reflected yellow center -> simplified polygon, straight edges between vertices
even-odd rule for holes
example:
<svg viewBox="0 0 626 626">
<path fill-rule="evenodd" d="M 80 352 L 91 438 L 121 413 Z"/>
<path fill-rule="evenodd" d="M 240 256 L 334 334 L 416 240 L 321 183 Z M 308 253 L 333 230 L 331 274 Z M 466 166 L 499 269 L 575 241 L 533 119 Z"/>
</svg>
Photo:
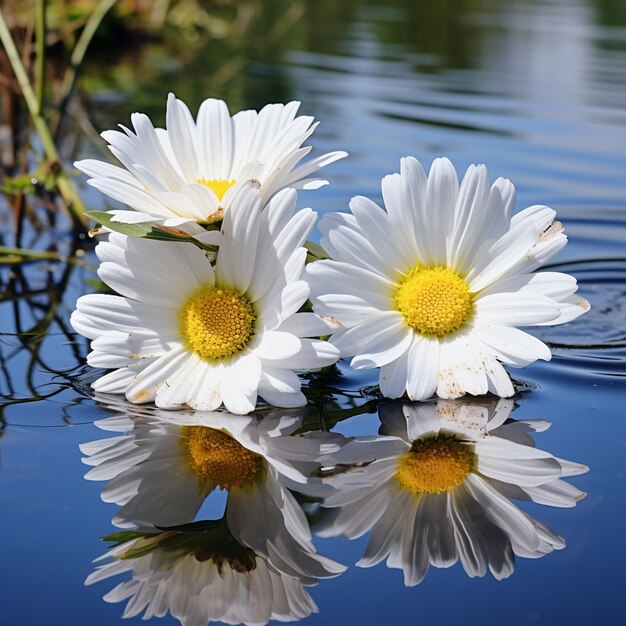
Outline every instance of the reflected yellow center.
<svg viewBox="0 0 626 626">
<path fill-rule="evenodd" d="M 208 361 L 227 358 L 243 350 L 248 344 L 254 332 L 256 317 L 253 306 L 247 298 L 228 288 L 203 287 L 185 302 L 180 312 L 180 331 L 188 347 L 203 359 Z"/>
<path fill-rule="evenodd" d="M 198 178 L 197 183 L 204 185 L 212 190 L 220 201 L 228 190 L 237 183 L 234 179 L 229 180 L 219 179 L 212 179 Z"/>
<path fill-rule="evenodd" d="M 201 426 L 189 426 L 183 428 L 183 435 L 190 465 L 199 477 L 217 486 L 221 489 L 241 488 L 252 485 L 263 471 L 263 457 L 245 448 L 236 440 L 225 432 L 207 427 Z"/>
<path fill-rule="evenodd" d="M 404 317 L 407 325 L 422 334 L 440 336 L 455 332 L 467 322 L 473 312 L 472 295 L 468 285 L 458 274 L 448 267 L 440 266 L 429 267 L 417 266 L 408 273 L 399 284 L 394 294 L 396 307 Z"/>
<path fill-rule="evenodd" d="M 460 441 L 449 437 L 440 436 L 426 439 L 414 441 L 410 450 L 401 457 L 396 470 L 395 478 L 404 489 L 416 495 L 427 493 L 435 494 L 449 491 L 462 484 L 466 477 L 475 468 L 475 456 L 472 447 Z"/>
</svg>

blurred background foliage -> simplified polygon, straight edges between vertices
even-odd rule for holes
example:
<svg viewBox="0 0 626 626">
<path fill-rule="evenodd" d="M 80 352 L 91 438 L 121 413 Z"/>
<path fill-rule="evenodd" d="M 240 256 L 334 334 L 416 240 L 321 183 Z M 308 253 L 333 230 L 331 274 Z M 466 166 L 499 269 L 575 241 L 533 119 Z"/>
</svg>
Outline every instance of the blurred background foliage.
<svg viewBox="0 0 626 626">
<path fill-rule="evenodd" d="M 84 201 L 74 185 L 71 163 L 82 151 L 108 156 L 98 132 L 125 121 L 131 111 L 145 111 L 158 124 L 163 123 L 165 92 L 172 89 L 194 109 L 207 96 L 226 98 L 232 109 L 258 108 L 270 101 L 285 101 L 292 98 L 287 60 L 300 52 L 319 55 L 320 63 L 347 55 L 360 56 L 365 63 L 373 51 L 357 48 L 354 27 L 365 13 L 371 34 L 388 56 L 395 51 L 422 76 L 446 68 L 467 69 L 479 64 L 485 41 L 500 27 L 500 16 L 516 12 L 515 0 L 392 0 L 382 3 L 377 0 L 259 0 L 2 0 L 0 13 L 7 32 L 0 53 L 0 191 L 6 200 L 0 204 L 0 261 L 13 262 L 29 256 L 7 248 L 24 248 L 23 235 L 27 229 L 59 228 L 82 232 Z M 588 0 L 597 24 L 626 24 L 626 4 L 615 0 Z M 35 110 L 28 106 L 6 43 L 9 36 L 35 97 Z M 612 37 L 606 47 L 623 46 Z M 85 150 L 85 139 L 92 145 Z"/>
</svg>

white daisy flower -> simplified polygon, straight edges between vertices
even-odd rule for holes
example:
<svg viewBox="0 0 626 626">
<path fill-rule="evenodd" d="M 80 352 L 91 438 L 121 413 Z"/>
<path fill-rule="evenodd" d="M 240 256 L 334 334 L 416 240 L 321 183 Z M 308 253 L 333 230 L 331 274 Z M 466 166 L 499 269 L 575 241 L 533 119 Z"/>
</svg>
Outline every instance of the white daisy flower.
<svg viewBox="0 0 626 626">
<path fill-rule="evenodd" d="M 258 422 L 255 416 L 239 416 L 221 412 L 201 413 L 139 410 L 135 415 L 134 411 L 95 422 L 101 429 L 126 434 L 82 444 L 83 462 L 94 467 L 84 476 L 89 480 L 108 480 L 101 497 L 122 507 L 112 521 L 121 528 L 171 527 L 193 521 L 206 498 L 216 489 L 228 490 L 225 519 L 231 532 L 237 541 L 270 561 L 275 568 L 287 575 L 325 577 L 339 575 L 344 567 L 316 553 L 307 519 L 290 490 L 313 495 L 323 493 L 321 480 L 310 475 L 320 467 L 318 457 L 338 449 L 334 436 L 322 433 L 305 437 L 285 436 L 301 427 L 302 415 L 268 415 Z"/>
<path fill-rule="evenodd" d="M 386 211 L 365 197 L 357 196 L 350 203 L 352 214 L 336 213 L 326 216 L 319 226 L 323 233 L 321 244 L 333 260 L 313 263 L 307 267 L 314 309 L 319 315 L 337 320 L 345 327 L 331 339 L 356 369 L 380 367 L 380 388 L 385 397 L 398 398 L 406 391 L 410 399 L 422 401 L 435 393 L 444 398 L 493 393 L 505 398 L 515 392 L 502 364 L 520 367 L 551 356 L 548 346 L 517 327 L 560 324 L 574 319 L 590 308 L 586 300 L 574 295 L 577 287 L 575 278 L 558 272 L 531 273 L 564 247 L 566 239 L 552 209 L 534 205 L 512 217 L 515 191 L 510 181 L 500 178 L 490 187 L 485 166 L 470 166 L 460 185 L 454 168 L 447 159 L 435 159 L 428 177 L 414 157 L 402 158 L 400 174 L 387 175 L 381 182 Z"/>
<path fill-rule="evenodd" d="M 209 223 L 221 219 L 223 212 L 231 207 L 237 191 L 246 180 L 255 179 L 260 182 L 263 205 L 280 190 L 286 188 L 314 189 L 328 183 L 316 176 L 322 167 L 346 156 L 342 151 L 332 152 L 299 164 L 312 148 L 301 147 L 317 126 L 312 117 L 296 115 L 300 103 L 270 104 L 258 112 L 251 110 L 242 111 L 231 117 L 226 104 L 222 100 L 206 99 L 200 107 L 196 122 L 185 104 L 170 93 L 167 103 L 166 129 L 155 128 L 146 114 L 135 113 L 130 117 L 135 132 L 121 125 L 122 131 L 107 131 L 102 134 L 114 156 L 122 163 L 122 168 L 92 158 L 76 162 L 75 166 L 91 177 L 88 182 L 102 192 L 142 213 L 155 217 L 175 220 L 164 224 L 181 227 L 181 218 L 194 222 Z M 116 219 L 123 221 L 132 220 L 132 214 L 118 212 Z"/>
<path fill-rule="evenodd" d="M 530 421 L 504 423 L 513 406 L 512 401 L 500 400 L 496 407 L 463 404 L 453 401 L 380 407 L 381 431 L 392 436 L 358 438 L 346 444 L 333 458 L 334 463 L 363 465 L 362 469 L 353 469 L 330 479 L 338 492 L 325 499 L 324 506 L 334 509 L 322 524 L 320 534 L 324 536 L 344 535 L 354 539 L 372 530 L 364 556 L 356 565 L 370 567 L 386 559 L 388 567 L 403 569 L 405 585 L 416 585 L 424 579 L 430 565 L 447 568 L 459 560 L 469 577 L 484 576 L 489 569 L 497 580 L 509 576 L 514 570 L 514 556 L 537 558 L 565 546 L 565 541 L 545 525 L 516 507 L 508 497 L 519 497 L 554 506 L 572 507 L 584 494 L 560 478 L 585 472 L 589 468 L 559 458 L 535 448 L 529 433 L 547 428 L 550 423 Z"/>
<path fill-rule="evenodd" d="M 124 393 L 131 403 L 155 402 L 158 407 L 171 408 L 187 405 L 197 410 L 214 410 L 222 404 L 233 413 L 246 414 L 254 409 L 258 395 L 274 406 L 303 406 L 306 402 L 296 370 L 319 368 L 336 362 L 339 351 L 327 342 L 309 338 L 329 333 L 329 324 L 310 313 L 296 313 L 309 295 L 309 285 L 300 278 L 307 254 L 303 244 L 317 217 L 309 208 L 293 213 L 297 192 L 284 189 L 260 212 L 261 197 L 257 187 L 251 184 L 242 188 L 237 200 L 239 210 L 226 213 L 215 268 L 200 249 L 189 243 L 164 243 L 110 233 L 108 242 L 101 242 L 95 250 L 101 262 L 99 277 L 120 295 L 91 294 L 80 298 L 71 319 L 74 329 L 93 340 L 87 362 L 95 367 L 116 369 L 93 383 L 94 390 L 106 393 Z"/>
<path fill-rule="evenodd" d="M 203 626 L 214 621 L 236 624 L 259 625 L 267 623 L 271 619 L 281 621 L 297 621 L 319 610 L 304 586 L 315 585 L 317 580 L 314 576 L 292 577 L 277 571 L 269 561 L 235 540 L 223 520 L 193 524 L 188 530 L 146 533 L 120 533 L 118 545 L 97 560 L 108 560 L 105 564 L 98 567 L 84 582 L 88 585 L 122 574 L 130 573 L 131 578 L 120 583 L 104 596 L 104 600 L 111 603 L 127 601 L 123 617 L 128 618 L 143 614 L 142 618 L 163 617 L 169 612 L 185 626 Z"/>
</svg>

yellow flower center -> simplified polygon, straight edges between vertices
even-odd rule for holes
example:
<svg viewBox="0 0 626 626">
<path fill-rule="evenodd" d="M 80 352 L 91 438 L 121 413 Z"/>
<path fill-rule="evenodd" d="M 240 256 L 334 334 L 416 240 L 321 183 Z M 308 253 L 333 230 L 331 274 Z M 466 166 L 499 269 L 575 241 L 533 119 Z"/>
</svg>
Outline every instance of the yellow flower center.
<svg viewBox="0 0 626 626">
<path fill-rule="evenodd" d="M 228 189 L 229 189 L 236 184 L 236 180 L 213 179 L 197 178 L 197 183 L 204 185 L 211 189 L 215 194 L 220 202 Z"/>
<path fill-rule="evenodd" d="M 188 426 L 183 428 L 183 441 L 186 447 L 188 459 L 191 467 L 200 478 L 217 486 L 221 489 L 241 488 L 252 485 L 257 478 L 262 474 L 264 467 L 264 460 L 262 456 L 247 449 L 231 436 L 222 431 L 202 426 Z"/>
<path fill-rule="evenodd" d="M 458 274 L 448 267 L 440 266 L 426 267 L 417 265 L 401 281 L 395 291 L 394 297 L 397 308 L 404 317 L 407 325 L 422 334 L 441 336 L 457 331 L 469 319 L 473 311 L 472 296 L 468 285 Z"/>
<path fill-rule="evenodd" d="M 243 350 L 248 344 L 253 334 L 256 320 L 254 308 L 247 298 L 228 288 L 203 287 L 185 301 L 180 313 L 180 327 L 181 333 L 188 347 L 203 359 L 208 361 L 227 358 Z"/>
<path fill-rule="evenodd" d="M 475 456 L 472 447 L 456 439 L 443 436 L 439 436 L 426 439 L 414 441 L 409 451 L 401 457 L 396 470 L 395 478 L 403 488 L 417 496 L 426 493 L 441 493 L 449 491 L 462 484 L 465 478 L 475 468 Z"/>
</svg>

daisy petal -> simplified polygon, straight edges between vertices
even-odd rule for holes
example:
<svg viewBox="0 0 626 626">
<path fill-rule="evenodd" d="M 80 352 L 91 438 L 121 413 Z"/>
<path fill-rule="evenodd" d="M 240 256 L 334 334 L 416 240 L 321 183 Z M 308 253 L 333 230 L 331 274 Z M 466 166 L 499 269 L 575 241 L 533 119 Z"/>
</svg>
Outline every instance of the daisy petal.
<svg viewBox="0 0 626 626">
<path fill-rule="evenodd" d="M 350 208 L 362 233 L 370 240 L 376 239 L 377 245 L 377 253 L 386 260 L 388 264 L 398 271 L 404 271 L 414 265 L 415 248 L 410 240 L 404 241 L 398 241 L 394 237 L 394 231 L 387 213 L 375 203 L 362 196 L 355 196 L 350 202 Z M 405 202 L 400 185 L 399 175 L 397 181 L 388 176 L 383 179 L 382 188 L 386 206 L 389 211 L 392 200 L 395 205 Z"/>
<path fill-rule="evenodd" d="M 324 318 L 314 313 L 302 312 L 304 313 L 297 313 L 283 321 L 279 327 L 279 331 L 292 333 L 298 337 L 317 337 L 332 334 L 340 328 L 340 325 L 328 318 Z"/>
<path fill-rule="evenodd" d="M 94 391 L 103 393 L 120 394 L 124 393 L 127 388 L 131 383 L 137 374 L 137 369 L 124 367 L 113 371 L 101 377 L 91 384 Z"/>
<path fill-rule="evenodd" d="M 206 179 L 227 180 L 232 179 L 233 141 L 233 127 L 227 106 L 223 101 L 214 99 L 207 99 L 201 105 L 198 112 L 198 124 L 199 138 L 198 145 L 202 160 L 203 168 L 201 177 Z"/>
<path fill-rule="evenodd" d="M 492 349 L 499 360 L 506 364 L 522 367 L 531 363 L 538 359 L 549 361 L 552 357 L 549 348 L 538 339 L 516 328 L 494 325 L 477 328 L 477 337 L 484 343 Z"/>
<path fill-rule="evenodd" d="M 553 272 L 541 272 L 539 273 L 515 275 L 496 282 L 486 289 L 481 292 L 481 296 L 489 295 L 499 293 L 534 293 L 543 295 L 556 300 L 560 300 L 574 293 L 577 289 L 576 278 L 563 273 Z"/>
<path fill-rule="evenodd" d="M 589 311 L 590 309 L 590 304 L 586 299 L 576 295 L 571 295 L 558 302 L 560 313 L 555 319 L 537 324 L 541 326 L 550 326 L 569 322 L 576 319 L 581 315 Z"/>
<path fill-rule="evenodd" d="M 195 152 L 193 136 L 195 129 L 195 125 L 188 107 L 181 101 L 176 99 L 173 93 L 169 93 L 167 102 L 166 121 L 168 133 L 167 135 L 174 155 L 180 171 L 188 174 L 194 181 L 201 177 L 198 172 L 196 166 L 198 162 Z"/>
<path fill-rule="evenodd" d="M 478 297 L 475 303 L 477 316 L 485 322 L 509 326 L 525 326 L 549 322 L 560 316 L 560 309 L 557 303 L 545 296 L 528 292 L 522 293 L 501 293 Z"/>
<path fill-rule="evenodd" d="M 414 263 L 416 258 L 426 265 L 431 255 L 430 248 L 428 244 L 430 228 L 430 218 L 426 201 L 427 177 L 420 163 L 414 157 L 403 157 L 401 161 L 400 171 L 403 203 L 400 207 L 387 207 L 391 221 L 395 224 L 395 228 L 406 235 L 406 251 L 414 257 L 409 261 Z"/>
<path fill-rule="evenodd" d="M 269 361 L 263 360 L 264 365 L 275 367 L 286 368 L 296 370 L 314 369 L 328 366 L 336 362 L 339 358 L 339 350 L 333 345 L 327 341 L 308 339 L 300 339 L 301 346 L 298 352 L 291 356 Z"/>
<path fill-rule="evenodd" d="M 329 261 L 320 261 L 307 265 L 305 277 L 311 283 L 311 296 L 316 298 L 332 292 L 339 281 L 345 286 L 344 293 L 365 301 L 375 308 L 385 310 L 392 306 L 392 295 L 394 287 L 393 283 L 379 275 L 362 268 L 355 267 L 345 263 Z"/>
<path fill-rule="evenodd" d="M 476 264 L 467 277 L 467 281 L 474 293 L 488 286 L 495 281 L 505 276 L 519 264 L 539 240 L 542 235 L 554 221 L 555 211 L 544 206 L 532 206 L 518 214 L 518 221 L 512 222 L 510 230 L 494 243 Z"/>
<path fill-rule="evenodd" d="M 414 336 L 408 356 L 407 394 L 411 400 L 423 400 L 432 396 L 437 387 L 437 375 L 439 368 L 439 353 L 440 349 L 438 340 L 424 337 Z"/>
<path fill-rule="evenodd" d="M 152 362 L 142 371 L 136 375 L 131 383 L 125 391 L 127 399 L 131 402 L 139 404 L 154 401 L 158 391 L 161 386 L 167 383 L 168 378 L 175 376 L 179 368 L 184 366 L 190 357 L 187 351 L 183 347 L 179 347 L 164 354 L 160 357 Z"/>
<path fill-rule="evenodd" d="M 387 345 L 391 348 L 395 344 L 404 340 L 405 336 L 409 336 L 409 331 L 404 324 L 404 321 L 400 315 L 394 312 L 386 312 L 370 317 L 357 326 L 340 331 L 331 338 L 331 343 L 337 347 L 343 356 L 350 356 L 356 354 L 360 354 L 362 350 L 369 350 L 371 345 L 376 350 L 378 346 Z"/>
<path fill-rule="evenodd" d="M 407 387 L 408 373 L 408 365 L 409 349 L 396 359 L 382 366 L 380 371 L 379 382 L 381 393 L 388 398 L 399 398 L 404 394 Z"/>
<path fill-rule="evenodd" d="M 236 200 L 237 208 L 226 213 L 222 226 L 223 238 L 216 264 L 216 278 L 218 285 L 234 288 L 241 293 L 245 293 L 249 286 L 253 273 L 259 230 L 261 199 L 258 185 L 251 183 L 241 188 Z"/>
<path fill-rule="evenodd" d="M 372 338 L 367 346 L 359 355 L 354 357 L 351 362 L 351 366 L 355 369 L 365 369 L 375 367 L 379 367 L 397 359 L 401 355 L 405 353 L 409 348 L 413 339 L 411 331 L 407 332 L 406 324 L 399 320 L 394 323 L 389 325 L 384 333 L 382 332 Z"/>
<path fill-rule="evenodd" d="M 463 274 L 467 273 L 471 266 L 477 244 L 482 243 L 485 222 L 490 219 L 489 207 L 489 183 L 486 169 L 484 165 L 470 165 L 462 181 L 454 210 L 454 225 L 450 234 L 451 238 L 447 249 L 447 264 L 458 269 Z"/>
<path fill-rule="evenodd" d="M 454 210 L 459 191 L 459 184 L 455 169 L 449 160 L 445 158 L 440 158 L 433 161 L 428 177 L 426 192 L 426 203 L 429 208 L 431 222 L 429 251 L 428 258 L 423 260 L 429 264 L 446 264 L 446 238 L 453 228 Z"/>
<path fill-rule="evenodd" d="M 255 409 L 257 395 L 257 391 L 262 369 L 259 359 L 253 353 L 239 358 L 225 371 L 220 384 L 220 391 L 223 403 L 227 410 L 238 415 L 244 415 Z"/>
<path fill-rule="evenodd" d="M 268 361 L 279 361 L 292 357 L 299 352 L 302 346 L 301 340 L 294 335 L 286 332 L 274 331 L 265 331 L 259 344 L 253 349 L 258 358 Z"/>
<path fill-rule="evenodd" d="M 258 389 L 258 394 L 267 402 L 273 406 L 282 407 L 297 407 L 306 405 L 307 399 L 300 390 L 301 385 L 300 380 L 296 374 L 287 369 L 281 369 L 264 366 Z"/>
<path fill-rule="evenodd" d="M 187 394 L 186 404 L 198 411 L 215 411 L 222 403 L 220 392 L 220 383 L 223 373 L 223 367 L 206 363 L 202 363 L 195 373 L 193 384 Z"/>
</svg>

